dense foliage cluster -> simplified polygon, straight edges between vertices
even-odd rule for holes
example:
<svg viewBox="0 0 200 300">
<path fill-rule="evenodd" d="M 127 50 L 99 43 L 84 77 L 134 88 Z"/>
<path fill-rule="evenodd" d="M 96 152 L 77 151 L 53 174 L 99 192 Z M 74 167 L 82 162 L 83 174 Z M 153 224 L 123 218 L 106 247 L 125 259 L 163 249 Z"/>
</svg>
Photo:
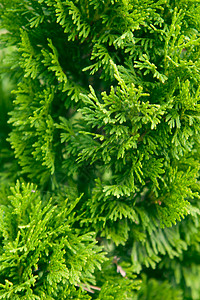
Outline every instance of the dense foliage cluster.
<svg viewBox="0 0 200 300">
<path fill-rule="evenodd" d="M 167 300 L 200 299 L 200 205 L 199 201 L 200 113 L 200 2 L 194 0 L 0 0 L 1 48 L 1 60 L 0 109 L 1 113 L 0 134 L 0 299 L 46 299 L 102 299 Z M 5 116 L 9 110 L 8 124 Z"/>
</svg>

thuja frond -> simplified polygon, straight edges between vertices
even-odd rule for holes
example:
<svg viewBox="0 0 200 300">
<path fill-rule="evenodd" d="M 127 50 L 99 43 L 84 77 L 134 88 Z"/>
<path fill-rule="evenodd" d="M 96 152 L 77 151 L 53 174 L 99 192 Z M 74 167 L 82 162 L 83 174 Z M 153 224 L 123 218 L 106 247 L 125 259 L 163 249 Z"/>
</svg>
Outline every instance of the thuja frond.
<svg viewBox="0 0 200 300">
<path fill-rule="evenodd" d="M 1 245 L 2 249 L 0 258 L 1 264 L 0 268 L 1 272 L 0 279 L 1 283 L 0 290 L 0 294 L 2 298 L 15 299 L 30 297 L 33 299 L 43 299 L 44 291 L 53 298 L 60 293 L 62 294 L 66 285 L 74 286 L 91 283 L 95 284 L 93 273 L 96 268 L 101 268 L 101 262 L 105 260 L 104 256 L 93 237 L 94 233 L 89 233 L 82 235 L 71 228 L 69 215 L 72 210 L 68 208 L 66 200 L 60 208 L 53 205 L 51 198 L 49 203 L 43 203 L 35 186 L 17 182 L 16 186 L 11 189 L 11 193 L 1 207 Z M 66 299 L 64 295 L 62 299 Z"/>
<path fill-rule="evenodd" d="M 151 299 L 200 299 L 199 278 L 199 159 L 200 155 L 199 82 L 200 9 L 198 1 L 144 0 L 76 0 L 72 1 L 56 0 L 2 0 L 0 7 L 1 48 L 8 54 L 0 71 L 14 83 L 13 106 L 10 110 L 8 125 L 5 116 L 5 90 L 0 84 L 0 112 L 0 149 L 0 188 L 0 299 L 146 299 L 147 295 Z M 142 282 L 135 278 L 135 272 Z M 141 284 L 141 291 L 136 290 Z M 3 86 L 8 83 L 4 79 Z"/>
</svg>

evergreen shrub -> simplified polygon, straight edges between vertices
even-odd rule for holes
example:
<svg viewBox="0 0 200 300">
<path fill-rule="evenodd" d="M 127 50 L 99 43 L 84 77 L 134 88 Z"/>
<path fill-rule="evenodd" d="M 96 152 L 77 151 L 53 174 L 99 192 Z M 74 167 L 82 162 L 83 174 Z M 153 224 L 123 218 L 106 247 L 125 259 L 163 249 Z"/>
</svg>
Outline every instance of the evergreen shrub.
<svg viewBox="0 0 200 300">
<path fill-rule="evenodd" d="M 10 98 L 14 99 L 12 105 L 5 106 L 10 89 L 1 88 L 0 165 L 0 299 L 53 300 L 71 299 L 166 300 L 200 299 L 200 218 L 199 187 L 200 87 L 200 2 L 195 0 L 7 0 L 0 0 L 1 48 L 4 61 L 1 65 L 1 87 L 9 81 L 15 88 Z"/>
</svg>

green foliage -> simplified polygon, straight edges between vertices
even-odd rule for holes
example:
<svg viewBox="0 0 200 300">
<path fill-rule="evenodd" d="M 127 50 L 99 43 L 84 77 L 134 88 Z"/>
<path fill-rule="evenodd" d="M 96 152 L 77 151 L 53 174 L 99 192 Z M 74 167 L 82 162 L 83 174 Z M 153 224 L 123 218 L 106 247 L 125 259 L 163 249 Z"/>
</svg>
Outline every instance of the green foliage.
<svg viewBox="0 0 200 300">
<path fill-rule="evenodd" d="M 161 298 L 168 300 L 182 300 L 183 298 L 182 292 L 180 290 L 174 289 L 173 288 L 167 281 L 163 282 L 159 282 L 159 280 L 151 279 L 148 281 L 147 282 L 147 278 L 143 276 L 143 284 L 136 299 L 139 300 L 143 300 L 147 299 L 151 300 L 155 299 L 156 300 L 163 299 Z"/>
<path fill-rule="evenodd" d="M 0 228 L 2 244 L 0 260 L 1 264 L 0 268 L 1 274 L 1 290 L 0 297 L 8 299 L 45 299 L 46 293 L 51 300 L 63 294 L 63 299 L 67 299 L 64 293 L 66 289 L 66 285 L 71 285 L 80 286 L 84 284 L 95 283 L 93 273 L 95 268 L 101 268 L 101 263 L 104 259 L 101 249 L 97 245 L 92 233 L 81 234 L 73 227 L 73 223 L 77 221 L 73 211 L 75 207 L 80 199 L 75 200 L 73 206 L 64 201 L 60 204 L 59 213 L 57 207 L 53 204 L 51 199 L 42 203 L 39 193 L 33 185 L 21 183 L 18 181 L 15 187 L 11 188 L 11 193 L 1 206 L 1 228 Z"/>
<path fill-rule="evenodd" d="M 186 299 L 199 300 L 200 252 L 199 160 L 200 112 L 199 96 L 200 68 L 199 52 L 200 40 L 200 10 L 198 1 L 146 0 L 38 0 L 2 0 L 0 6 L 1 48 L 0 109 L 1 113 L 0 132 L 0 299 L 165 299 Z"/>
</svg>

